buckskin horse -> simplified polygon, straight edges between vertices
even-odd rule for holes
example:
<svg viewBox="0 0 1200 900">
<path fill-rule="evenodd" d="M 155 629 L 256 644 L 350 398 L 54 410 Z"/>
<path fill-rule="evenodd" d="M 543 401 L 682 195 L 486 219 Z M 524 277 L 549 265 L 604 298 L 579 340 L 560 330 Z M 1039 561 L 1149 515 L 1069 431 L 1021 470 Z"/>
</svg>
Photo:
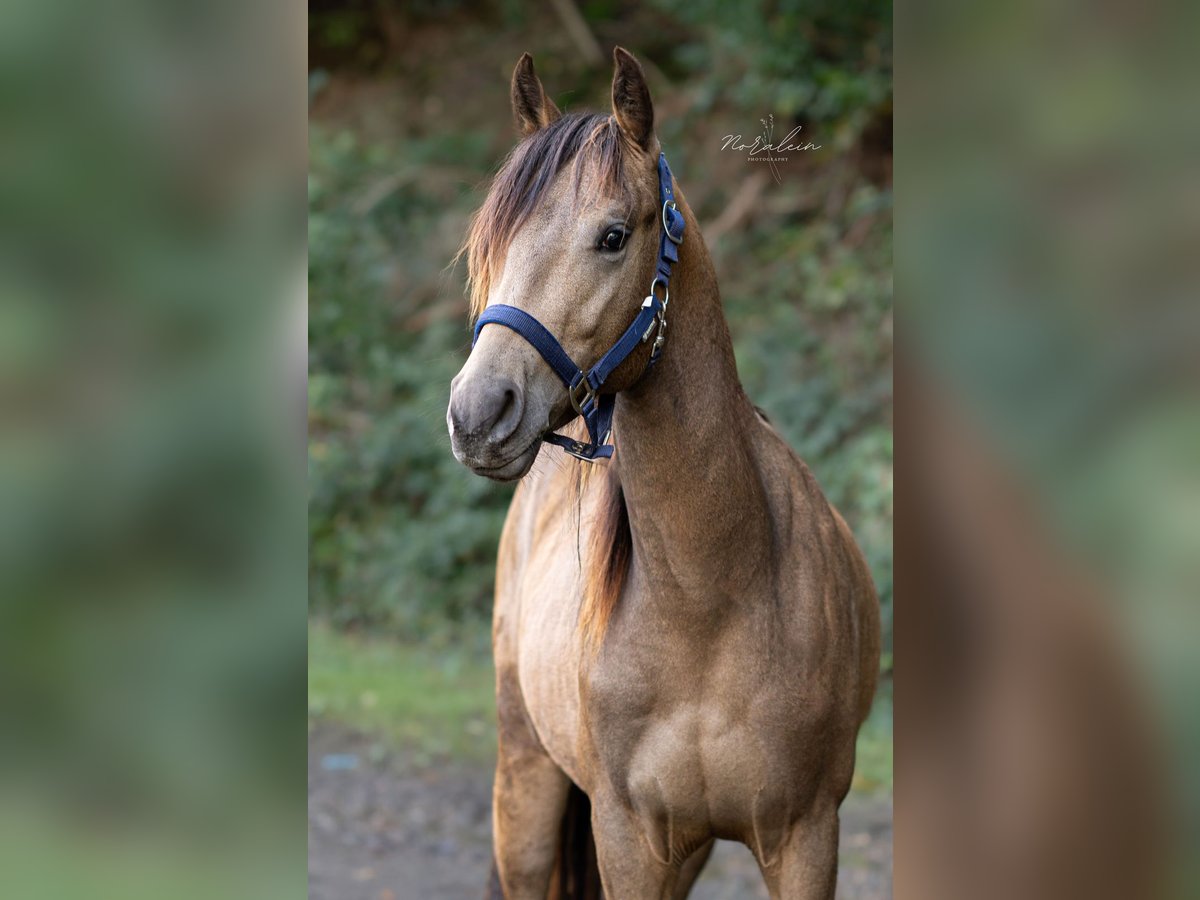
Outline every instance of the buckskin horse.
<svg viewBox="0 0 1200 900">
<path fill-rule="evenodd" d="M 717 838 L 740 841 L 752 849 L 772 898 L 832 899 L 836 883 L 839 807 L 852 781 L 856 735 L 874 696 L 880 649 L 878 604 L 867 566 L 844 520 L 825 498 L 808 469 L 747 398 L 741 386 L 710 257 L 654 133 L 652 102 L 641 67 L 630 53 L 616 48 L 611 114 L 562 114 L 546 95 L 527 53 L 514 70 L 510 93 L 521 140 L 500 169 L 465 241 L 475 342 L 469 358 L 453 382 L 447 417 L 454 455 L 474 472 L 500 481 L 520 480 L 501 536 L 497 566 L 493 634 L 498 722 L 498 758 L 495 776 L 493 894 L 508 898 L 591 897 L 636 900 L 687 896 Z"/>
</svg>

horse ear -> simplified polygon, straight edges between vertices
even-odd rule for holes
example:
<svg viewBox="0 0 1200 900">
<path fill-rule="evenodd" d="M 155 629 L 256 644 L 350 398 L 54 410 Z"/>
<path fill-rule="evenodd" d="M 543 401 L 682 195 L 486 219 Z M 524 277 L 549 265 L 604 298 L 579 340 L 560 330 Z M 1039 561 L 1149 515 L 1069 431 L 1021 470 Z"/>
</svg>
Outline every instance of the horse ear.
<svg viewBox="0 0 1200 900">
<path fill-rule="evenodd" d="M 649 148 L 653 133 L 653 106 L 642 68 L 633 55 L 619 46 L 614 49 L 615 70 L 612 87 L 613 112 L 620 127 L 629 139 L 644 150 Z"/>
<path fill-rule="evenodd" d="M 524 137 L 547 126 L 559 118 L 561 113 L 552 101 L 546 96 L 541 83 L 535 72 L 532 57 L 526 52 L 519 60 L 513 72 L 511 87 L 511 94 L 514 116 L 518 130 Z"/>
</svg>

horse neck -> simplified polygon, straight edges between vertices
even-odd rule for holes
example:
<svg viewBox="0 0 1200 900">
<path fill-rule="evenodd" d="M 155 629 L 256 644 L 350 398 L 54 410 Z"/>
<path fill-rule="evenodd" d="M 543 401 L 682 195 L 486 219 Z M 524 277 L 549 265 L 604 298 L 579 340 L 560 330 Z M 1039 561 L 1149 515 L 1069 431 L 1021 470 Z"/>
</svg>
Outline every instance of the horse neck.
<svg viewBox="0 0 1200 900">
<path fill-rule="evenodd" d="M 756 414 L 739 383 L 729 330 L 723 314 L 713 266 L 690 208 L 679 198 L 687 221 L 686 236 L 671 280 L 667 344 L 655 368 L 635 386 L 619 396 L 614 427 L 637 568 L 657 595 L 682 592 L 693 603 L 700 596 L 721 597 L 765 574 L 771 526 L 751 438 L 757 427 Z"/>
</svg>

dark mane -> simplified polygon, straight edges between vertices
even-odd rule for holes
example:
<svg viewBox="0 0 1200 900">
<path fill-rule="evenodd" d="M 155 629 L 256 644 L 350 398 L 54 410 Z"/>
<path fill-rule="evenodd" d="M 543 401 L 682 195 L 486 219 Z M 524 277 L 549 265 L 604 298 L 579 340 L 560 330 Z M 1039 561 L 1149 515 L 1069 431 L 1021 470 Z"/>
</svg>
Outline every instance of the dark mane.
<svg viewBox="0 0 1200 900">
<path fill-rule="evenodd" d="M 605 464 L 590 464 L 572 460 L 576 467 L 565 480 L 564 504 L 577 510 L 575 528 L 582 529 L 587 521 L 586 552 L 581 554 L 582 594 L 577 623 L 584 647 L 593 653 L 599 649 L 623 589 L 632 557 L 632 537 L 617 457 L 615 456 Z M 582 420 L 576 418 L 562 432 L 578 439 L 587 438 Z M 594 515 L 584 518 L 581 511 L 584 493 L 592 496 Z"/>
<path fill-rule="evenodd" d="M 574 187 L 578 191 L 586 162 L 598 175 L 601 190 L 616 191 L 623 181 L 622 139 L 619 127 L 612 116 L 592 113 L 570 113 L 562 116 L 550 125 L 535 132 L 519 143 L 505 160 L 493 181 L 488 197 L 472 219 L 466 240 L 458 255 L 467 255 L 471 321 L 483 311 L 491 287 L 498 275 L 513 236 L 539 204 L 561 169 L 575 160 Z"/>
<path fill-rule="evenodd" d="M 584 579 L 584 590 L 579 620 L 579 626 L 585 647 L 594 653 L 601 644 L 623 589 L 632 557 L 632 538 L 628 513 L 618 470 L 613 459 L 600 475 L 602 479 L 596 517 L 593 523 Z"/>
</svg>

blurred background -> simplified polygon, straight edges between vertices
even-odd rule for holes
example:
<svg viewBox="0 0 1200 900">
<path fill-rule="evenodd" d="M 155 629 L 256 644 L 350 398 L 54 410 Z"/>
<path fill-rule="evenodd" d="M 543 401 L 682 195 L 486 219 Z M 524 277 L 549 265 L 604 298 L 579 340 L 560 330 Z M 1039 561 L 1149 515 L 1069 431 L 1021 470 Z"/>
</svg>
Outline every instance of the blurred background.
<svg viewBox="0 0 1200 900">
<path fill-rule="evenodd" d="M 896 700 L 896 895 L 917 898 L 1128 898 L 1200 896 L 1200 663 L 1196 650 L 1200 629 L 1200 253 L 1200 119 L 1190 113 L 1200 80 L 1194 49 L 1200 14 L 1196 5 L 1017 1 L 984 9 L 942 2 L 908 9 L 895 20 L 902 113 L 897 116 L 899 233 L 896 258 L 901 310 L 896 371 L 902 513 L 896 527 L 897 591 L 905 600 L 894 636 L 902 661 Z"/>
<path fill-rule="evenodd" d="M 890 897 L 892 593 L 892 358 L 891 11 L 889 2 L 617 2 L 383 2 L 316 0 L 309 7 L 309 265 L 310 897 L 330 898 L 476 897 L 487 879 L 494 728 L 489 638 L 495 550 L 512 489 L 474 476 L 451 456 L 444 418 L 450 382 L 469 352 L 463 268 L 448 268 L 492 174 L 515 142 L 508 83 L 519 55 L 530 51 L 547 91 L 563 110 L 610 109 L 613 45 L 629 48 L 645 66 L 655 105 L 657 132 L 712 251 L 744 385 L 805 460 L 853 529 L 870 562 L 884 611 L 884 677 L 873 715 L 862 734 L 854 793 L 845 816 L 841 896 Z M 767 167 L 721 147 L 729 134 L 753 141 L 770 115 L 778 139 L 795 127 L 820 150 L 790 153 L 774 179 Z M 766 896 L 748 850 L 718 853 L 698 891 L 704 897 Z"/>
<path fill-rule="evenodd" d="M 15 1 L 5 5 L 0 41 L 0 550 L 0 896 L 28 898 L 298 897 L 304 892 L 304 627 L 303 307 L 304 23 L 278 3 L 201 5 L 130 0 L 82 4 Z"/>
</svg>

